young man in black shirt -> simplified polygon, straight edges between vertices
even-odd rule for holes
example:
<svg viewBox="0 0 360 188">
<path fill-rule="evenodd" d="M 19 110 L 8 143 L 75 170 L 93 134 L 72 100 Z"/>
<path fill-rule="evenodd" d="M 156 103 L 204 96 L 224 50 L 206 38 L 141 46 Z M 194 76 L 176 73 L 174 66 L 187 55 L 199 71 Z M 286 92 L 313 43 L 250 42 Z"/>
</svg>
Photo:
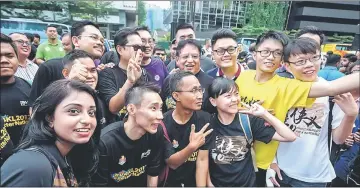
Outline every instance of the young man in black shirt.
<svg viewBox="0 0 360 188">
<path fill-rule="evenodd" d="M 223 28 L 225 29 L 220 29 L 215 32 L 212 37 L 211 41 L 212 51 L 213 57 L 218 67 L 212 69 L 207 72 L 208 75 L 215 78 L 218 77 L 225 77 L 229 79 L 236 80 L 237 78 L 245 69 L 238 61 L 237 58 L 240 50 L 236 41 L 237 37 L 235 33 L 231 29 L 227 29 Z"/>
<path fill-rule="evenodd" d="M 29 119 L 29 108 L 28 103 L 29 95 L 31 87 L 30 83 L 14 75 L 18 67 L 18 58 L 15 46 L 11 38 L 1 33 L 1 41 L 0 39 L 1 47 L 1 58 L 0 67 L 1 71 L 0 75 L 1 83 L 0 96 L 1 94 L 1 104 L 0 113 L 1 117 L 4 121 L 4 126 L 9 134 L 12 142 L 16 147 L 21 139 L 21 135 L 23 128 L 27 123 Z"/>
<path fill-rule="evenodd" d="M 116 48 L 120 61 L 118 65 L 112 68 L 107 68 L 99 73 L 99 80 L 98 89 L 102 98 L 105 102 L 110 111 L 114 116 L 119 115 L 121 121 L 125 116 L 127 112 L 125 105 L 125 94 L 128 89 L 138 80 L 149 81 L 148 75 L 144 69 L 140 67 L 142 59 L 142 55 L 144 48 L 142 41 L 138 33 L 131 28 L 124 28 L 119 30 L 115 37 L 114 41 Z"/>
<path fill-rule="evenodd" d="M 99 26 L 92 22 L 88 21 L 81 21 L 73 24 L 71 30 L 72 42 L 76 49 L 80 49 L 85 51 L 90 54 L 93 59 L 100 59 L 103 54 L 104 49 L 103 44 L 104 39 L 99 29 Z M 64 79 L 62 72 L 64 66 L 62 62 L 63 58 L 56 58 L 47 61 L 41 64 L 34 78 L 31 91 L 29 102 L 30 108 L 34 102 L 42 93 L 45 88 L 53 82 L 60 79 Z"/>
<path fill-rule="evenodd" d="M 171 78 L 170 84 L 170 88 L 172 95 L 176 102 L 176 108 L 165 113 L 163 121 L 165 125 L 167 133 L 171 142 L 165 141 L 165 154 L 164 154 L 166 163 L 170 168 L 167 180 L 165 186 L 176 187 L 180 186 L 193 187 L 198 186 L 205 187 L 208 173 L 208 150 L 210 137 L 208 135 L 213 131 L 211 130 L 204 131 L 208 128 L 210 120 L 210 115 L 206 112 L 200 111 L 202 105 L 203 91 L 204 91 L 196 77 L 191 72 L 181 71 L 175 73 Z"/>
<path fill-rule="evenodd" d="M 80 50 L 74 49 L 76 50 L 71 51 L 63 58 L 64 68 L 62 72 L 64 77 L 67 79 L 71 79 L 80 81 L 88 85 L 95 90 L 98 82 L 98 73 L 95 65 L 93 60 L 87 52 Z M 96 107 L 99 119 L 97 119 L 99 127 L 103 128 L 108 124 L 108 120 L 107 116 L 108 112 L 107 108 L 101 99 L 97 96 L 97 105 Z"/>
<path fill-rule="evenodd" d="M 200 62 L 201 46 L 193 39 L 184 40 L 179 42 L 177 47 L 176 54 L 176 64 L 178 67 L 178 69 L 173 71 L 174 72 L 181 70 L 190 71 L 197 78 L 201 85 L 204 90 L 203 95 L 203 101 L 205 101 L 208 96 L 207 88 L 209 87 L 212 82 L 213 78 L 208 75 L 200 70 Z M 164 84 L 162 88 L 161 95 L 163 100 L 165 104 L 164 107 L 164 111 L 166 111 L 175 108 L 176 103 L 172 97 L 169 84 L 172 76 L 170 72 L 170 75 L 165 79 Z M 206 107 L 210 106 L 203 102 L 202 109 L 206 111 L 211 111 Z"/>
<path fill-rule="evenodd" d="M 163 118 L 162 111 L 162 101 L 158 93 L 159 89 L 154 85 L 148 84 L 138 85 L 127 90 L 125 97 L 125 103 L 129 116 L 126 122 L 119 121 L 109 125 L 102 130 L 99 146 L 100 154 L 100 161 L 97 173 L 92 179 L 94 186 L 139 187 L 151 186 L 152 187 L 157 186 L 158 180 L 158 176 L 161 170 L 161 165 L 163 153 L 163 134 L 162 130 L 159 126 Z"/>
</svg>

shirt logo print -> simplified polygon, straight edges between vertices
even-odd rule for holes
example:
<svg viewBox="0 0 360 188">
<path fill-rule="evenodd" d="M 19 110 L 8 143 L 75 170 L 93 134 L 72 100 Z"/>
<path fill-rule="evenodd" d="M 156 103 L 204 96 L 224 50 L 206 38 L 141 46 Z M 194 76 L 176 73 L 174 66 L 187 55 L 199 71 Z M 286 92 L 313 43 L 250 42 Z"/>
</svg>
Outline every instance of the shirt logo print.
<svg viewBox="0 0 360 188">
<path fill-rule="evenodd" d="M 141 159 L 149 156 L 151 151 L 149 148 L 147 151 L 141 154 Z"/>
<path fill-rule="evenodd" d="M 125 156 L 121 156 L 120 160 L 119 158 L 119 163 L 117 163 L 121 165 L 125 164 L 126 160 L 126 157 Z"/>
</svg>

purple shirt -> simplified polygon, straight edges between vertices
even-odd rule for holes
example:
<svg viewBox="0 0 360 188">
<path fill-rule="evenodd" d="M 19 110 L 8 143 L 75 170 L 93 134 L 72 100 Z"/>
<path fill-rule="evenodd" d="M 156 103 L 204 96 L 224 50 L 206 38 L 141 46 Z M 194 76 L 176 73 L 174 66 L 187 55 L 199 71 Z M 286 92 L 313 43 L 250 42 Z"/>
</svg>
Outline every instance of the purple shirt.
<svg viewBox="0 0 360 188">
<path fill-rule="evenodd" d="M 142 66 L 149 74 L 151 79 L 151 81 L 155 82 L 160 88 L 162 87 L 164 80 L 167 77 L 168 73 L 167 69 L 165 65 L 160 59 L 156 58 L 151 58 L 151 62 L 148 65 Z"/>
</svg>

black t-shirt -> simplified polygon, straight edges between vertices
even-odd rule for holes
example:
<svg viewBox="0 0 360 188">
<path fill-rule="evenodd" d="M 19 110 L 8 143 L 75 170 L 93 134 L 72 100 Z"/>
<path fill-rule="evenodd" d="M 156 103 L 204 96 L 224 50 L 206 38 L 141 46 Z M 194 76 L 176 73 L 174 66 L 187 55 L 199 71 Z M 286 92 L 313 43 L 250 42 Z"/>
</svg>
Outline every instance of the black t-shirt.
<svg viewBox="0 0 360 188">
<path fill-rule="evenodd" d="M 165 80 L 160 94 L 162 99 L 164 103 L 163 107 L 163 111 L 165 112 L 176 107 L 176 103 L 172 97 L 172 96 L 170 92 L 170 81 L 172 74 L 171 74 L 167 76 Z M 205 91 L 203 95 L 203 99 L 202 110 L 209 112 L 209 105 L 207 101 L 208 99 L 208 89 L 214 79 L 214 78 L 208 75 L 202 71 L 199 71 L 195 76 L 199 81 L 202 88 L 206 90 Z"/>
<path fill-rule="evenodd" d="M 8 84 L 1 84 L 0 95 L 1 93 L 1 103 L 0 114 L 4 122 L 4 126 L 9 134 L 12 142 L 13 142 L 14 146 L 17 146 L 20 140 L 23 128 L 27 123 L 29 119 L 29 108 L 28 103 L 31 86 L 28 82 L 20 78 L 15 76 L 15 82 Z"/>
<path fill-rule="evenodd" d="M 6 160 L 12 153 L 13 148 L 13 144 L 10 138 L 10 136 L 7 131 L 5 127 L 4 126 L 4 122 L 2 118 L 0 118 L 0 128 L 1 132 L 0 137 L 0 156 L 0 168 L 2 165 Z"/>
<path fill-rule="evenodd" d="M 162 154 L 163 142 L 163 133 L 160 125 L 156 134 L 145 133 L 139 140 L 132 140 L 125 134 L 124 123 L 121 121 L 109 125 L 102 130 L 99 146 L 100 154 L 100 161 L 97 173 L 93 179 L 93 186 L 140 187 L 146 187 L 147 183 L 147 175 L 152 176 L 158 176 L 161 170 L 161 165 L 163 153 Z"/>
<path fill-rule="evenodd" d="M 181 125 L 174 120 L 172 116 L 173 110 L 170 110 L 164 114 L 164 118 L 163 121 L 166 127 L 171 143 L 164 139 L 165 147 L 164 155 L 166 160 L 174 154 L 180 151 L 186 147 L 189 143 L 189 138 L 191 130 L 191 125 L 194 124 L 195 126 L 195 132 L 199 132 L 206 123 L 210 123 L 210 114 L 203 111 L 199 111 L 193 112 L 193 114 L 189 121 L 185 124 Z M 202 146 L 189 157 L 186 162 L 181 165 L 175 170 L 170 169 L 167 181 L 166 186 L 175 187 L 181 186 L 183 184 L 187 187 L 195 187 L 196 185 L 195 177 L 196 163 L 197 158 L 199 150 L 208 150 L 211 139 L 211 134 L 206 137 L 205 144 Z"/>
<path fill-rule="evenodd" d="M 29 101 L 29 105 L 31 108 L 33 104 L 38 97 L 42 94 L 46 87 L 50 85 L 53 82 L 64 78 L 62 73 L 63 67 L 62 58 L 55 58 L 47 61 L 41 64 L 34 78 L 32 85 Z"/>
<path fill-rule="evenodd" d="M 109 51 L 105 53 L 102 57 L 100 61 L 100 64 L 103 64 L 114 63 L 117 67 L 119 63 L 119 58 L 116 51 Z"/>
<path fill-rule="evenodd" d="M 127 79 L 127 77 L 126 70 L 121 69 L 119 66 L 116 66 L 112 68 L 106 68 L 103 70 L 99 72 L 99 79 L 97 87 L 98 90 L 101 98 L 102 98 L 107 106 L 108 108 L 111 98 L 113 97 L 118 93 L 120 89 L 125 83 Z M 141 79 L 145 81 L 146 81 L 150 80 L 146 70 L 142 69 L 142 74 L 140 78 Z M 127 112 L 125 105 L 120 111 L 118 115 L 120 116 L 120 120 L 122 120 Z M 115 118 L 116 115 L 112 114 L 110 118 Z"/>
<path fill-rule="evenodd" d="M 106 105 L 101 98 L 97 94 L 97 112 L 99 117 L 98 122 L 100 124 L 98 124 L 101 128 L 101 129 L 108 125 L 109 124 L 115 121 L 111 115 L 111 114 L 108 109 Z"/>
<path fill-rule="evenodd" d="M 255 182 L 256 178 L 251 155 L 250 148 L 240 124 L 238 115 L 236 115 L 232 123 L 228 125 L 225 125 L 220 122 L 216 113 L 211 118 L 211 124 L 213 127 L 212 138 L 209 151 L 209 171 L 212 183 L 216 187 L 252 187 L 256 186 Z M 276 130 L 273 127 L 264 125 L 265 121 L 263 119 L 249 115 L 249 119 L 253 137 L 256 140 L 266 143 L 270 142 Z"/>
<path fill-rule="evenodd" d="M 37 47 L 36 46 L 32 44 L 31 47 L 31 51 L 28 57 L 28 59 L 32 61 L 32 59 L 33 61 L 36 55 L 37 49 Z"/>
</svg>

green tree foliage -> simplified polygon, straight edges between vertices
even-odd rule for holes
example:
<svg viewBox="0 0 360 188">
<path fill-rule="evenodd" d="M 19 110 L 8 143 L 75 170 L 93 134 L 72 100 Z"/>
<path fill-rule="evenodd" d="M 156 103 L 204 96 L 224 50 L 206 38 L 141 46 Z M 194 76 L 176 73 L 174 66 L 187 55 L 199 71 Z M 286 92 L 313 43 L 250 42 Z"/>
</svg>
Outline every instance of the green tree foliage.
<svg viewBox="0 0 360 188">
<path fill-rule="evenodd" d="M 146 12 L 147 14 L 145 7 L 145 3 L 141 0 L 139 0 L 137 6 L 138 21 L 138 25 L 144 25 L 146 20 Z"/>
<path fill-rule="evenodd" d="M 99 18 L 107 18 L 108 14 L 116 10 L 112 7 L 112 2 L 110 1 L 76 1 L 72 2 L 68 2 L 70 3 L 69 5 L 75 4 L 74 5 L 69 7 L 70 11 L 72 17 L 78 17 L 82 19 L 92 20 L 93 21 L 97 22 Z"/>
<path fill-rule="evenodd" d="M 258 0 L 248 4 L 247 12 L 245 16 L 248 23 L 246 23 L 256 28 L 265 27 L 271 29 L 283 30 L 284 26 L 286 20 L 289 3 L 289 2 L 285 1 L 275 2 L 260 0 Z"/>
</svg>

